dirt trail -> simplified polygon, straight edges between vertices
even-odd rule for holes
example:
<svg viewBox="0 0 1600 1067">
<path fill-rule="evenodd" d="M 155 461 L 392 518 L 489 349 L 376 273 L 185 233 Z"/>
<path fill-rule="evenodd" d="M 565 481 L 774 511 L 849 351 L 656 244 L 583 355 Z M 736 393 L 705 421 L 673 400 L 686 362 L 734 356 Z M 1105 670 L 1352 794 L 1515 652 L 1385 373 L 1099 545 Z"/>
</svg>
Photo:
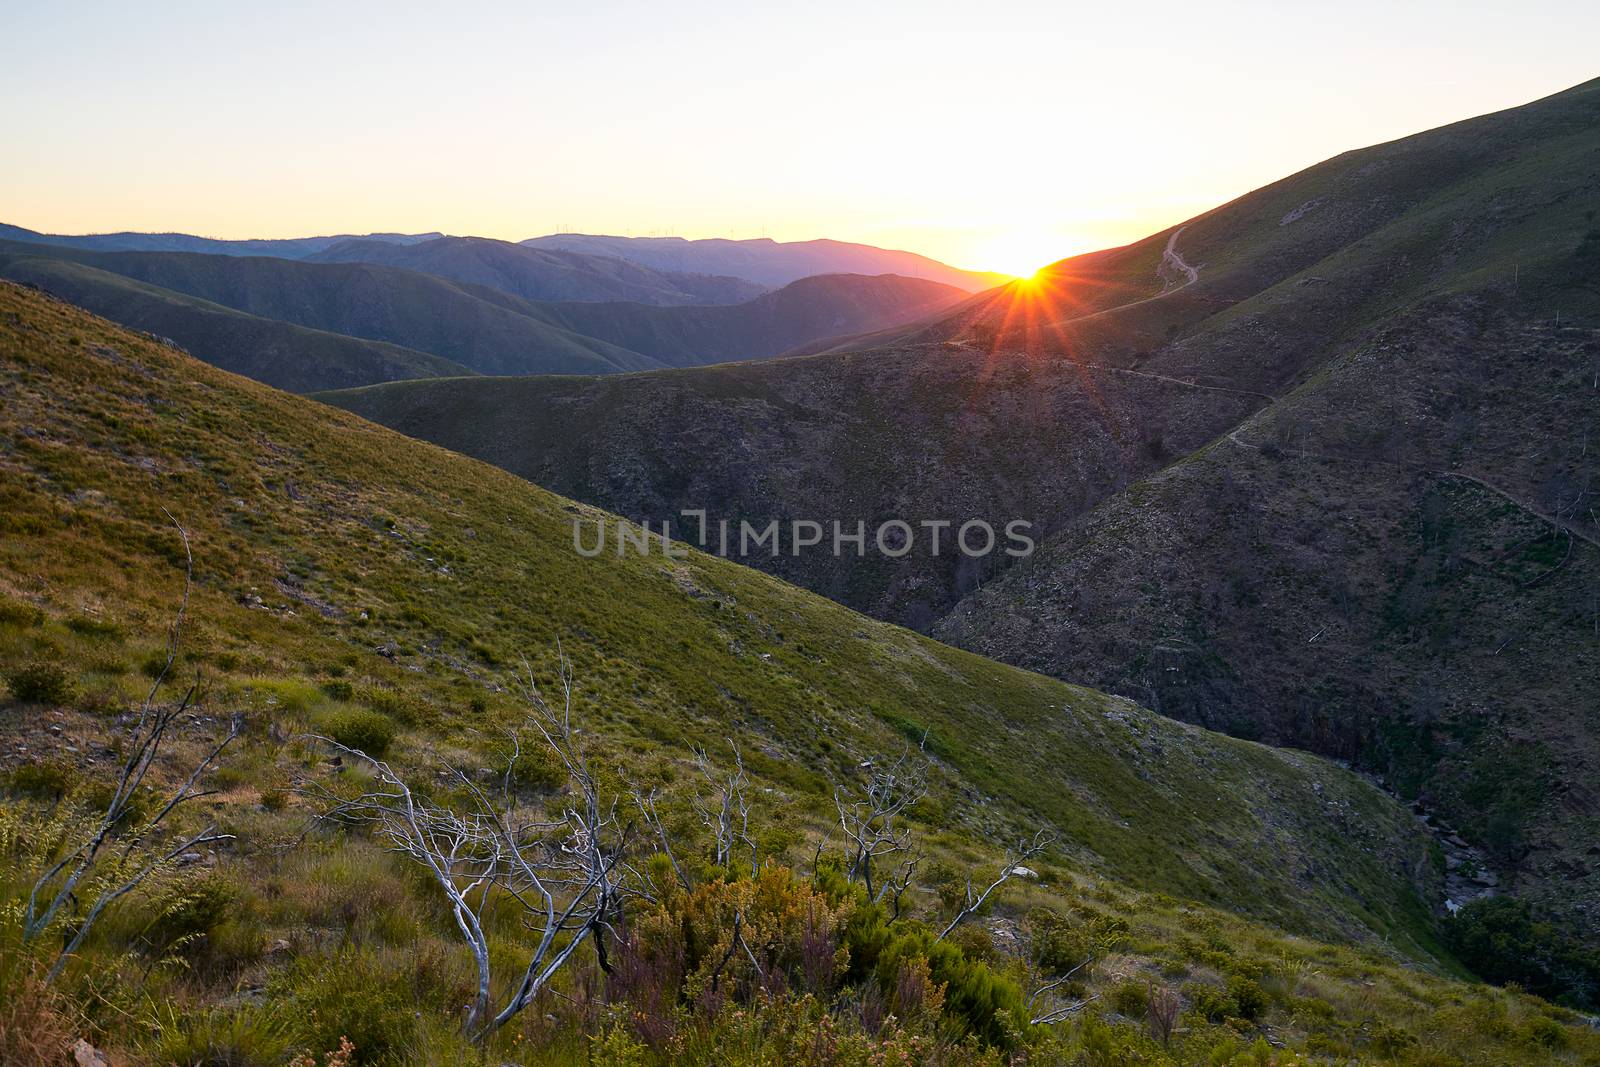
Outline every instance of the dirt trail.
<svg viewBox="0 0 1600 1067">
<path fill-rule="evenodd" d="M 1172 232 L 1163 252 L 1162 265 L 1171 267 L 1183 275 L 1186 280 L 1180 284 L 1154 295 L 1113 307 L 1052 322 L 1047 326 L 1058 327 L 1077 321 L 1115 313 L 1167 297 L 1196 283 L 1199 277 L 1199 269 L 1186 261 L 1176 249 L 1177 239 L 1187 227 L 1186 223 Z"/>
<path fill-rule="evenodd" d="M 1169 264 L 1186 276 L 1187 282 L 1167 292 L 1174 292 L 1188 285 L 1198 281 L 1199 272 L 1197 268 L 1187 263 L 1176 250 L 1176 242 L 1178 237 L 1186 228 L 1186 224 L 1177 228 L 1170 237 L 1163 254 L 1163 264 Z"/>
</svg>

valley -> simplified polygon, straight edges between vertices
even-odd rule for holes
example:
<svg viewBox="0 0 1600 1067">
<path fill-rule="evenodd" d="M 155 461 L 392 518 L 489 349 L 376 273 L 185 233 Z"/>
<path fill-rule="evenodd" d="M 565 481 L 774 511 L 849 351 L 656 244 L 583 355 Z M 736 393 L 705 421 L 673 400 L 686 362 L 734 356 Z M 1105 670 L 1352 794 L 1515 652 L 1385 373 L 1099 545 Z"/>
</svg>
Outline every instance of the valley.
<svg viewBox="0 0 1600 1067">
<path fill-rule="evenodd" d="M 331 402 L 600 506 L 652 522 L 697 506 L 732 519 L 969 515 L 1030 520 L 1046 537 L 1035 557 L 1008 568 L 1003 558 L 755 557 L 747 562 L 868 613 L 1037 671 L 1099 685 L 1192 723 L 1355 760 L 1441 808 L 1496 864 L 1507 884 L 1590 933 L 1600 916 L 1593 838 L 1597 664 L 1594 480 L 1596 320 L 1596 86 L 1592 82 L 1525 107 L 1340 156 L 1133 245 L 1072 260 L 961 306 L 953 316 L 801 359 L 615 379 L 417 382 L 328 395 Z"/>
<path fill-rule="evenodd" d="M 347 13 L 30 10 L 17 18 L 4 122 L 16 157 L 0 244 L 0 1067 L 1597 1067 L 1600 1044 L 1600 83 L 1555 62 L 1595 19 L 1580 10 L 1272 12 L 1162 6 L 1135 11 L 617 10 Z"/>
<path fill-rule="evenodd" d="M 930 761 L 930 797 L 914 818 L 940 862 L 981 862 L 982 842 L 1043 824 L 1056 835 L 1039 887 L 1018 890 L 1038 909 L 1062 892 L 1088 892 L 1138 923 L 1113 936 L 1126 969 L 1182 927 L 1214 929 L 1227 952 L 1313 953 L 1321 996 L 1343 997 L 1341 982 L 1383 982 L 1387 1015 L 1445 1042 L 1448 1024 L 1402 990 L 1441 981 L 1429 913 L 1440 902 L 1444 876 L 1413 816 L 1355 775 L 1312 756 L 1235 740 L 1153 715 L 1130 702 L 1003 666 L 878 622 L 744 568 L 696 553 L 678 564 L 651 558 L 583 560 L 566 545 L 573 504 L 504 473 L 218 370 L 32 291 L 0 288 L 0 368 L 10 402 L 0 429 L 5 525 L 0 648 L 11 663 L 46 656 L 75 665 L 77 706 L 45 712 L 51 729 L 19 735 L 2 759 L 10 781 L 41 761 L 68 777 L 91 774 L 118 712 L 137 692 L 177 586 L 169 512 L 185 524 L 197 564 L 184 664 L 208 675 L 207 704 L 244 718 L 247 740 L 207 811 L 238 836 L 205 859 L 249 907 L 272 911 L 253 952 L 208 940 L 207 973 L 270 973 L 285 997 L 313 972 L 277 972 L 258 947 L 280 931 L 293 955 L 332 951 L 324 920 L 271 904 L 285 876 L 366 894 L 392 875 L 381 853 L 356 842 L 303 859 L 276 849 L 304 818 L 304 799 L 254 803 L 326 772 L 301 735 L 377 716 L 393 759 L 410 764 L 432 751 L 482 762 L 498 726 L 518 714 L 509 675 L 523 656 L 546 673 L 558 639 L 573 657 L 595 760 L 679 796 L 692 747 L 731 734 L 763 795 L 762 851 L 796 860 L 827 832 L 831 788 L 915 739 Z M 361 926 L 362 974 L 411 949 L 412 934 Z M 330 1006 L 328 1025 L 374 1040 L 374 1031 Z M 1492 1012 L 1527 1012 L 1513 994 L 1494 994 Z M 1321 949 L 1305 937 L 1354 947 Z"/>
</svg>

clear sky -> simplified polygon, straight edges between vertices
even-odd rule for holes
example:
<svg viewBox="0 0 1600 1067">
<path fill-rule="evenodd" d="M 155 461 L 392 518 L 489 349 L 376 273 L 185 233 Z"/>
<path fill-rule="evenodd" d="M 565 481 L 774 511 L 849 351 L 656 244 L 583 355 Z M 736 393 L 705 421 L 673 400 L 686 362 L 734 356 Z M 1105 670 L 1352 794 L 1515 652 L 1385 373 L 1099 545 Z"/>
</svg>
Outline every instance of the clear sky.
<svg viewBox="0 0 1600 1067">
<path fill-rule="evenodd" d="M 235 238 L 385 230 L 444 232 L 516 239 L 554 231 L 805 239 L 825 236 L 917 250 L 967 268 L 1022 272 L 1065 255 L 1131 240 L 1338 152 L 1533 99 L 1600 75 L 1600 4 L 1589 0 L 1301 3 L 1296 0 L 905 3 L 871 0 L 844 3 L 544 2 L 397 4 L 0 2 L 0 220 L 47 231 L 172 230 Z"/>
</svg>

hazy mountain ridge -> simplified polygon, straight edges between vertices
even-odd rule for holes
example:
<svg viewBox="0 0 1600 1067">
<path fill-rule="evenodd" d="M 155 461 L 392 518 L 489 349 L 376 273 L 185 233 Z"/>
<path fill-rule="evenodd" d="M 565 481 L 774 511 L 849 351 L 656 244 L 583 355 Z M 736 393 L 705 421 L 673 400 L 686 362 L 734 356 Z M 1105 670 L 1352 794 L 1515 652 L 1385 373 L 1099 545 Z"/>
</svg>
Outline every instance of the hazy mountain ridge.
<svg viewBox="0 0 1600 1067">
<path fill-rule="evenodd" d="M 818 339 L 910 321 L 946 308 L 966 297 L 963 291 L 937 282 L 893 276 L 822 275 L 804 278 L 740 304 L 717 307 L 652 307 L 635 303 L 572 303 L 540 305 L 539 312 L 545 320 L 584 335 L 600 338 L 644 354 L 672 367 L 776 356 Z"/>
<path fill-rule="evenodd" d="M 521 245 L 619 257 L 659 270 L 732 275 L 775 287 L 806 277 L 823 274 L 891 274 L 940 282 L 972 293 L 1009 281 L 1007 274 L 959 270 L 919 254 L 827 239 L 795 242 L 777 242 L 767 238 L 741 240 L 717 238 L 691 240 L 679 237 L 641 238 L 577 234 L 556 234 L 524 240 Z"/>
<path fill-rule="evenodd" d="M 103 253 L 39 246 L 0 244 L 0 251 L 16 250 L 74 261 L 254 315 L 314 329 L 403 346 L 461 364 L 480 374 L 557 372 L 604 373 L 652 367 L 652 360 L 601 341 L 576 336 L 529 315 L 525 303 L 496 290 L 460 284 L 430 275 L 370 264 L 327 264 L 252 256 L 222 256 L 187 253 Z"/>
<path fill-rule="evenodd" d="M 407 245 L 361 238 L 337 243 L 308 257 L 313 262 L 364 262 L 408 269 L 494 289 L 530 301 L 626 301 L 665 306 L 739 303 L 759 296 L 767 287 L 744 279 L 691 273 L 660 272 L 614 257 L 548 250 L 481 238 L 443 237 Z"/>
<path fill-rule="evenodd" d="M 126 231 L 113 233 L 82 235 L 47 234 L 0 222 L 0 240 L 47 244 L 96 251 L 154 251 L 249 256 L 261 255 L 295 259 L 309 256 L 338 244 L 354 239 L 403 244 L 427 241 L 444 236 L 438 233 L 411 234 L 379 233 L 360 235 L 341 235 L 280 239 L 256 239 L 234 240 L 210 238 L 178 233 L 146 233 Z"/>
<path fill-rule="evenodd" d="M 0 274 L 47 288 L 134 327 L 171 337 L 200 355 L 273 384 L 301 391 L 348 387 L 403 378 L 481 374 L 570 373 L 601 374 L 774 355 L 821 336 L 907 321 L 956 301 L 962 293 L 937 283 L 890 276 L 806 279 L 742 304 L 665 308 L 630 302 L 556 302 L 523 300 L 498 288 L 451 280 L 429 273 L 375 264 L 170 253 L 105 253 L 43 245 L 0 242 Z M 296 327 L 349 337 L 353 343 L 329 348 L 325 340 L 294 349 L 268 338 L 291 336 Z M 395 351 L 378 357 L 361 342 L 388 342 L 439 359 L 398 359 Z M 207 316 L 176 312 L 198 299 L 210 304 Z M 216 314 L 225 307 L 244 313 L 251 321 Z M 537 255 L 507 244 L 516 258 Z M 279 320 L 282 328 L 268 329 L 263 320 Z"/>
</svg>

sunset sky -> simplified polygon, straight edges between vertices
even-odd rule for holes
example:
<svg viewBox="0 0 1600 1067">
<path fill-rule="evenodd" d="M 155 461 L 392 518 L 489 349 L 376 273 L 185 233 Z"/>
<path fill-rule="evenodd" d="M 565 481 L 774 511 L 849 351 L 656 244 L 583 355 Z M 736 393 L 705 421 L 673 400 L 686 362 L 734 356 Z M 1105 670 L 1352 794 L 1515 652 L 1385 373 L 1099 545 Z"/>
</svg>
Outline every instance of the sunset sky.
<svg viewBox="0 0 1600 1067">
<path fill-rule="evenodd" d="M 561 230 L 615 234 L 845 239 L 916 250 L 967 268 L 1023 272 L 1064 255 L 1132 240 L 1335 153 L 1543 96 L 1600 74 L 1600 3 L 1575 2 L 1486 3 L 1175 3 L 791 4 L 753 12 L 748 4 L 664 3 L 385 5 L 235 5 L 17 4 L 6 2 L 0 81 L 0 220 L 44 231 L 175 230 L 234 239 L 396 229 L 519 239 Z"/>
</svg>

